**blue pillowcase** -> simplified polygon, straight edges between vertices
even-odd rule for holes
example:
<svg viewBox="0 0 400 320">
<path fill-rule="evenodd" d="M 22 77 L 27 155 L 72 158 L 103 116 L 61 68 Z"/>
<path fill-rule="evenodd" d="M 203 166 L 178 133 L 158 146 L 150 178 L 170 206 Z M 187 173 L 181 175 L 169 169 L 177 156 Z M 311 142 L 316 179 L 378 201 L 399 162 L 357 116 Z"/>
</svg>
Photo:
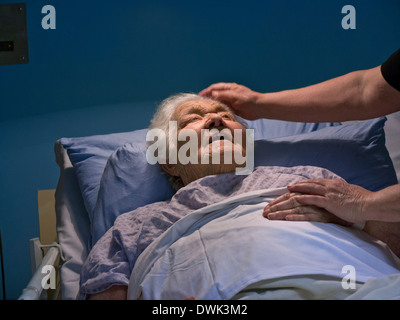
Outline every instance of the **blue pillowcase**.
<svg viewBox="0 0 400 320">
<path fill-rule="evenodd" d="M 293 122 L 277 120 L 265 119 L 259 119 L 251 121 L 244 120 L 248 125 L 248 127 L 254 129 L 254 140 L 269 139 L 298 135 L 300 134 L 313 132 L 324 128 L 341 125 L 342 124 L 337 122 L 331 123 L 311 123 Z"/>
<path fill-rule="evenodd" d="M 387 118 L 381 118 L 327 128 L 314 132 L 288 137 L 261 140 L 255 142 L 255 166 L 289 166 L 306 165 L 323 167 L 337 174 L 351 184 L 355 184 L 372 191 L 376 191 L 397 183 L 397 179 L 393 164 L 385 145 L 385 138 L 384 125 Z"/>
<path fill-rule="evenodd" d="M 327 168 L 340 176 L 350 183 L 359 185 L 373 191 L 378 190 L 397 183 L 395 171 L 385 145 L 384 125 L 386 117 L 344 125 L 332 124 L 307 124 L 270 120 L 249 122 L 249 128 L 255 128 L 255 139 L 262 139 L 255 142 L 255 166 L 284 166 L 309 165 Z M 147 129 L 126 133 L 80 138 L 61 139 L 62 143 L 66 149 L 75 168 L 91 223 L 93 244 L 113 225 L 116 216 L 153 202 L 167 200 L 175 193 L 159 165 L 151 165 L 146 162 L 146 151 L 145 136 Z"/>
<path fill-rule="evenodd" d="M 171 186 L 168 176 L 161 168 L 158 164 L 152 165 L 148 164 L 146 158 L 147 146 L 143 143 L 128 143 L 115 151 L 111 156 L 108 161 L 101 179 L 100 187 L 91 225 L 91 241 L 93 245 L 113 224 L 116 218 L 121 214 L 151 203 L 167 200 L 173 196 L 175 192 Z"/>
<path fill-rule="evenodd" d="M 119 147 L 129 142 L 144 142 L 148 130 L 144 129 L 136 131 L 103 135 L 97 135 L 85 137 L 61 138 L 60 142 L 67 151 L 69 157 L 71 162 L 74 167 L 77 178 L 81 191 L 86 211 L 88 212 L 90 220 L 92 220 L 93 211 L 97 200 L 101 177 L 108 159 L 113 152 Z"/>
</svg>

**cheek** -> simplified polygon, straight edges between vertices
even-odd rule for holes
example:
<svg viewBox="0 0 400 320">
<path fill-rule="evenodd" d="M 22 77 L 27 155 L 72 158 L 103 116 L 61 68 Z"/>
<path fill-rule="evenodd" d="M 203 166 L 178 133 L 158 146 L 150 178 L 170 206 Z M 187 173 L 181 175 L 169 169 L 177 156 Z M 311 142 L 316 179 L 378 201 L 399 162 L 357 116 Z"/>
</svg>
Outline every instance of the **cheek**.
<svg viewBox="0 0 400 320">
<path fill-rule="evenodd" d="M 246 129 L 241 124 L 236 122 L 232 122 L 232 126 L 230 126 L 230 128 L 234 136 L 235 145 L 236 143 L 237 145 L 240 141 L 243 148 L 246 148 Z M 236 140 L 235 136 L 236 138 L 237 132 L 236 135 L 234 130 L 241 130 L 241 141 L 240 140 Z"/>
<path fill-rule="evenodd" d="M 240 123 L 236 122 L 232 122 L 228 124 L 228 128 L 232 131 L 232 134 L 234 134 L 235 130 L 241 130 L 242 132 L 242 137 L 245 137 L 246 135 L 246 131 L 244 127 Z"/>
<path fill-rule="evenodd" d="M 232 128 L 235 129 L 240 129 L 244 131 L 245 131 L 245 129 L 242 124 L 241 124 L 237 122 L 232 122 Z"/>
<path fill-rule="evenodd" d="M 178 149 L 184 145 L 192 147 L 194 146 L 198 146 L 200 144 L 201 138 L 201 131 L 202 127 L 194 124 L 190 124 L 185 127 L 185 128 L 178 131 L 178 137 L 179 137 L 177 142 L 178 144 Z"/>
<path fill-rule="evenodd" d="M 186 126 L 185 127 L 185 128 L 179 131 L 179 132 L 183 130 L 189 130 L 193 133 L 191 134 L 196 134 L 199 139 L 200 137 L 202 128 L 203 130 L 204 128 L 204 124 L 203 126 L 202 121 L 198 121 L 191 123 Z"/>
</svg>

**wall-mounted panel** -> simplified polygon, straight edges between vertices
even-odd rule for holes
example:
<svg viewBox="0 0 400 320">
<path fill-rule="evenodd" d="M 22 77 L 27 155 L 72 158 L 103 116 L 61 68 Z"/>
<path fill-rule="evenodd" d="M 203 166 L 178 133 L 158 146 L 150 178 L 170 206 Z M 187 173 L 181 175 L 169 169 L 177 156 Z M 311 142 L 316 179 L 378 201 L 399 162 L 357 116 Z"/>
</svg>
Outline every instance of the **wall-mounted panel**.
<svg viewBox="0 0 400 320">
<path fill-rule="evenodd" d="M 28 63 L 29 58 L 28 53 L 27 27 L 26 22 L 26 7 L 24 3 L 19 3 L 15 4 L 0 4 L 0 65 Z"/>
</svg>

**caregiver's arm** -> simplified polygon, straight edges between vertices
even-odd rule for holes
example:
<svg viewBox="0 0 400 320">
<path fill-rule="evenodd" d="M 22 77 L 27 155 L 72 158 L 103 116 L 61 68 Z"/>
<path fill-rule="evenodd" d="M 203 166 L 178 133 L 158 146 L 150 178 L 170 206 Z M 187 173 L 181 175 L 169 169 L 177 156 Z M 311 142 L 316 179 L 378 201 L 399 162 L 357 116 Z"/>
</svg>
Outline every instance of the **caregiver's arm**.
<svg viewBox="0 0 400 320">
<path fill-rule="evenodd" d="M 372 192 L 358 186 L 349 184 L 340 179 L 331 180 L 325 179 L 318 179 L 314 180 L 305 180 L 288 187 L 290 193 L 277 198 L 264 208 L 264 216 L 270 219 L 303 220 L 310 220 L 307 215 L 311 207 L 316 206 L 322 208 L 342 219 L 354 223 L 370 221 L 395 222 L 400 222 L 400 185 L 394 185 L 376 192 Z"/>
<path fill-rule="evenodd" d="M 371 200 L 367 202 L 367 206 L 365 208 L 365 221 L 373 221 L 396 222 L 400 222 L 400 184 L 396 184 L 398 185 L 391 186 L 380 191 L 373 193 L 373 196 Z"/>
<path fill-rule="evenodd" d="M 250 120 L 262 118 L 304 122 L 328 122 L 352 120 L 363 120 L 389 114 L 400 110 L 400 93 L 386 82 L 382 75 L 380 66 L 370 69 L 357 71 L 313 85 L 298 89 L 269 93 L 258 93 L 238 84 L 230 83 L 217 83 L 203 90 L 200 94 L 204 96 L 210 96 L 226 103 L 239 115 Z"/>
</svg>

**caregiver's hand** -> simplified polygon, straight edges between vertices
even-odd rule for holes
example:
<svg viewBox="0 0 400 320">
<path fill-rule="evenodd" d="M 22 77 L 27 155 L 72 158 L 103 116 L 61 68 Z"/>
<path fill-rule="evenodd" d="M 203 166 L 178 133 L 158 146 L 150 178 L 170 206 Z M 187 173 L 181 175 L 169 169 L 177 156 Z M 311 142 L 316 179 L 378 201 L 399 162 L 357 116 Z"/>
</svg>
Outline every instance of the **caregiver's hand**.
<svg viewBox="0 0 400 320">
<path fill-rule="evenodd" d="M 242 85 L 234 83 L 224 83 L 219 83 L 213 84 L 199 93 L 201 96 L 210 97 L 218 100 L 223 102 L 233 109 L 236 114 L 243 118 L 250 120 L 254 120 L 260 118 L 260 109 L 261 108 L 259 101 L 262 94 L 254 91 Z"/>
<path fill-rule="evenodd" d="M 346 221 L 351 223 L 364 222 L 363 215 L 363 211 L 367 201 L 373 193 L 359 186 L 349 184 L 341 179 L 336 179 L 332 180 L 326 179 L 312 179 L 298 182 L 288 187 L 289 192 L 270 202 L 264 209 L 264 216 L 271 220 L 314 221 L 340 223 Z M 333 215 L 340 220 L 334 221 Z"/>
</svg>

